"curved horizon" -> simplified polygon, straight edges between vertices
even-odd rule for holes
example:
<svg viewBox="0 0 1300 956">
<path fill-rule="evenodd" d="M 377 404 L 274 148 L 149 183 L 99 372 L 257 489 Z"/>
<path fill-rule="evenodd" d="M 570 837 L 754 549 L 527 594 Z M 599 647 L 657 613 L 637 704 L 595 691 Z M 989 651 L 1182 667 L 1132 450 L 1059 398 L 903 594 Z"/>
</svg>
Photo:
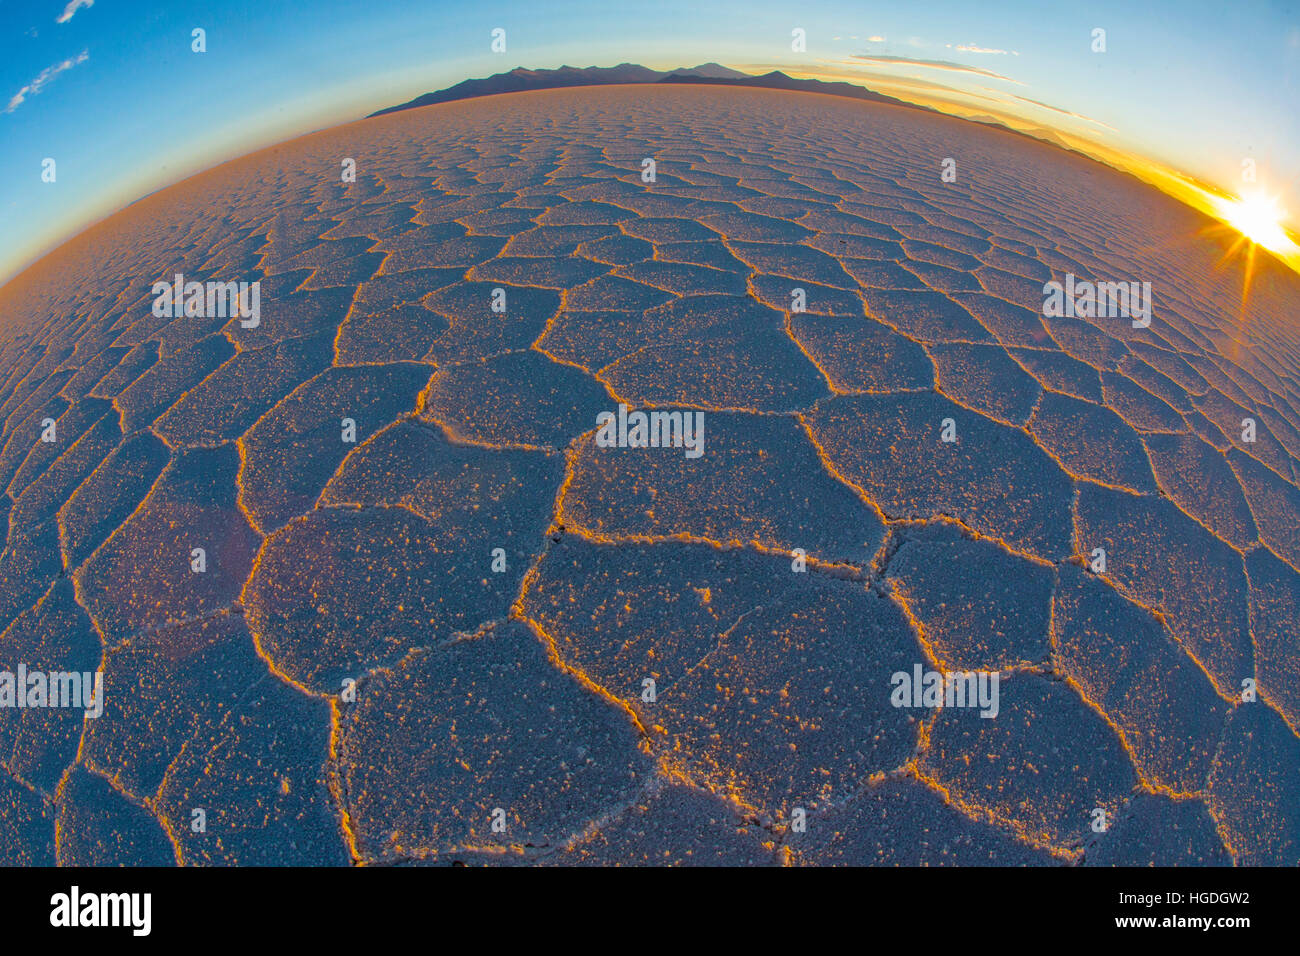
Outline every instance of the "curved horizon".
<svg viewBox="0 0 1300 956">
<path fill-rule="evenodd" d="M 511 62 L 542 71 L 564 63 L 635 63 L 663 71 L 713 61 L 753 74 L 775 69 L 797 78 L 845 81 L 962 119 L 998 123 L 1136 175 L 1220 222 L 1233 223 L 1238 198 L 1258 193 L 1276 204 L 1279 223 L 1294 232 L 1300 207 L 1300 135 L 1288 109 L 1300 63 L 1300 17 L 1255 4 L 1227 27 L 1209 18 L 1207 5 L 1188 7 L 1181 23 L 1154 45 L 1145 28 L 1161 14 L 1102 4 L 1087 22 L 1062 15 L 1052 22 L 1024 14 L 1025 4 L 1007 3 L 991 18 L 946 3 L 943 35 L 892 11 L 863 20 L 845 4 L 794 18 L 805 25 L 791 27 L 785 12 L 760 9 L 741 16 L 733 4 L 669 4 L 634 30 L 594 4 L 569 0 L 540 27 L 511 2 L 486 5 L 450 23 L 451 3 L 416 9 L 402 3 L 377 3 L 359 12 L 340 2 L 326 3 L 310 21 L 232 3 L 196 18 L 184 9 L 142 15 L 144 4 L 58 3 L 5 14 L 32 22 L 8 24 L 9 36 L 18 36 L 2 77 L 13 89 L 0 121 L 17 128 L 19 147 L 0 161 L 8 186 L 0 201 L 10 220 L 40 224 L 0 239 L 0 282 L 7 283 L 68 241 L 146 197 L 244 156 L 350 122 L 468 77 L 500 75 Z M 276 29 L 291 29 L 321 54 L 308 61 L 277 46 Z M 1240 79 L 1204 69 L 1210 54 L 1250 63 L 1253 73 Z M 32 182 L 47 157 L 60 161 L 57 183 Z M 1271 250 L 1283 263 L 1300 270 L 1300 248 L 1292 247 Z M 204 53 L 193 52 L 189 22 L 204 21 Z M 121 115 L 106 117 L 101 90 L 111 88 Z M 492 51 L 492 29 L 506 30 L 505 51 Z M 116 87 L 90 86 L 90 79 L 105 72 Z M 422 43 L 442 38 L 432 62 Z M 803 30 L 801 53 L 789 37 Z M 698 26 L 682 35 L 681 17 Z M 1096 30 L 1106 31 L 1097 52 Z"/>
<path fill-rule="evenodd" d="M 1083 156 L 1113 170 L 1130 175 L 1218 222 L 1230 225 L 1225 217 L 1216 213 L 1213 203 L 1216 194 L 1213 188 L 1153 162 L 1112 151 L 1108 160 L 1106 148 L 1079 138 L 1072 143 L 1061 136 L 1044 135 L 1044 130 L 1016 128 L 1014 116 L 996 113 L 980 119 L 945 109 L 917 97 L 915 101 L 899 96 L 901 106 L 920 105 L 953 119 L 1016 134 L 1026 135 L 1045 146 Z M 407 109 L 434 109 L 444 102 L 417 105 L 396 104 L 361 117 L 298 133 L 285 139 L 259 145 L 237 155 L 227 156 L 161 184 L 93 220 L 81 224 L 20 264 L 9 274 L 0 276 L 0 289 L 14 281 L 68 244 L 144 201 L 227 166 L 315 135 L 335 131 Z M 1300 254 L 1289 255 L 1261 246 L 1259 250 L 1300 273 Z M 445 102 L 515 95 L 514 91 L 477 93 L 452 99 Z M 600 67 L 577 68 L 562 66 L 533 68 L 515 67 L 511 72 L 519 70 L 541 71 L 571 69 L 596 69 Z M 816 95 L 842 96 L 834 89 L 805 91 Z M 517 92 L 541 92 L 556 86 Z M 592 83 L 591 85 L 638 85 Z M 864 86 L 865 91 L 876 92 Z"/>
</svg>

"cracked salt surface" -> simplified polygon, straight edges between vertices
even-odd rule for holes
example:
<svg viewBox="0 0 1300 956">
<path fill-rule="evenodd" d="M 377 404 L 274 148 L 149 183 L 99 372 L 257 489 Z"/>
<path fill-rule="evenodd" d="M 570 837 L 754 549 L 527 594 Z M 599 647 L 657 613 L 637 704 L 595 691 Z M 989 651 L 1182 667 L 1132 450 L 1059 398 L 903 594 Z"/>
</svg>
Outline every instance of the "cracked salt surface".
<svg viewBox="0 0 1300 956">
<path fill-rule="evenodd" d="M 491 97 L 393 114 L 256 153 L 150 197 L 77 238 L 0 291 L 1 662 L 106 671 L 105 713 L 91 722 L 50 708 L 0 715 L 0 859 L 7 863 L 1109 863 L 1285 863 L 1300 860 L 1300 652 L 1300 343 L 1294 334 L 1300 278 L 1264 263 L 1242 313 L 1239 274 L 1191 211 L 1132 179 L 1042 144 L 940 116 L 824 96 L 687 86 L 583 89 Z M 916 665 L 1003 670 L 1003 707 L 996 721 L 954 709 L 917 715 L 888 706 L 889 673 Z M 705 411 L 709 436 L 703 458 L 595 448 L 595 415 L 620 403 Z M 1066 274 L 1152 280 L 1153 321 L 1041 317 L 1042 282 Z M 152 316 L 150 284 L 170 274 L 262 282 L 262 322 Z M 944 185 L 929 163 L 961 146 L 962 180 Z M 341 154 L 357 158 L 357 183 L 329 182 Z M 1082 569 L 1096 547 L 1109 555 L 1103 575 Z M 1088 827 L 1098 806 L 1116 821 L 1104 835 Z M 658 157 L 657 182 L 640 181 L 641 157 Z M 43 419 L 57 419 L 58 443 L 37 441 Z M 205 576 L 187 568 L 194 546 L 207 550 Z M 1258 679 L 1259 701 L 1240 702 L 1242 679 Z M 191 832 L 192 808 L 208 809 L 207 833 Z M 356 445 L 339 441 L 342 418 L 355 420 Z M 956 422 L 957 442 L 937 441 L 944 418 Z M 338 697 L 343 678 L 357 680 L 355 704 Z M 1257 441 L 1240 440 L 1244 416 L 1257 420 Z M 807 811 L 807 833 L 788 826 L 795 807 Z M 806 312 L 790 312 L 792 288 L 805 290 Z M 506 290 L 505 312 L 488 309 L 493 288 Z"/>
</svg>

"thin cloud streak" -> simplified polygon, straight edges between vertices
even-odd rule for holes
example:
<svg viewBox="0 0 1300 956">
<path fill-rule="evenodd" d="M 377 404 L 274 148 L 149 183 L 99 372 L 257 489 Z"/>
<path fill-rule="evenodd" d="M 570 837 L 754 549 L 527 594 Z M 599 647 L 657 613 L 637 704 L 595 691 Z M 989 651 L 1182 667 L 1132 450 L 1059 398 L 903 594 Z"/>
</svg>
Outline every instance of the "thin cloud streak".
<svg viewBox="0 0 1300 956">
<path fill-rule="evenodd" d="M 987 48 L 972 44 L 959 44 L 954 47 L 952 44 L 947 44 L 947 48 L 954 48 L 961 52 L 996 55 L 1008 55 L 1019 56 L 1020 54 L 1016 51 L 1011 51 L 994 48 Z"/>
<path fill-rule="evenodd" d="M 61 15 L 56 18 L 56 23 L 61 24 L 69 22 L 78 10 L 84 8 L 89 8 L 93 6 L 95 0 L 70 0 Z"/>
<path fill-rule="evenodd" d="M 1009 93 L 1003 95 L 1042 108 L 1090 123 L 1114 132 L 1119 132 L 1113 126 L 1085 115 L 1051 105 L 1038 100 Z"/>
<path fill-rule="evenodd" d="M 3 113 L 11 115 L 29 96 L 34 96 L 38 94 L 60 74 L 88 60 L 88 50 L 83 50 L 77 57 L 67 59 L 45 69 L 29 83 L 20 88 L 11 98 Z"/>
<path fill-rule="evenodd" d="M 852 54 L 853 59 L 871 63 L 895 66 L 908 66 L 971 74 L 1000 80 L 1023 86 L 1022 82 L 992 71 L 950 61 L 924 59 L 877 54 Z"/>
</svg>

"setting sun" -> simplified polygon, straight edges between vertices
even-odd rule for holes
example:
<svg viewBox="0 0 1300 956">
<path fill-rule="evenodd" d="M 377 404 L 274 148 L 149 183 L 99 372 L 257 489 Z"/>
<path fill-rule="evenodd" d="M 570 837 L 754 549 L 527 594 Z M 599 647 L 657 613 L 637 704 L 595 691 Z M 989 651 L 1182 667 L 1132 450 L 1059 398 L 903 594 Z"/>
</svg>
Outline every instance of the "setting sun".
<svg viewBox="0 0 1300 956">
<path fill-rule="evenodd" d="M 1262 193 L 1255 193 L 1239 199 L 1222 199 L 1218 201 L 1220 215 L 1227 223 L 1252 242 L 1278 253 L 1295 253 L 1298 248 L 1282 226 L 1286 213 L 1280 206 L 1276 198 Z"/>
</svg>

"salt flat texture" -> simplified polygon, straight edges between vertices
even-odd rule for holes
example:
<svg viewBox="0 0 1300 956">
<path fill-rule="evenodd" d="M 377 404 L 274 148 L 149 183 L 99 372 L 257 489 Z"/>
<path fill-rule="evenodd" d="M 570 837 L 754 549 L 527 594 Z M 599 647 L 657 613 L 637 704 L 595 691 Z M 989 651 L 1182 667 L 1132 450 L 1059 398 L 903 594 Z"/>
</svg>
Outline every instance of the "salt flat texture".
<svg viewBox="0 0 1300 956">
<path fill-rule="evenodd" d="M 107 688 L 102 718 L 55 710 L 0 711 L 0 859 L 7 863 L 144 863 L 1289 864 L 1300 857 L 1300 277 L 1261 259 L 1243 304 L 1243 271 L 1201 216 L 1132 179 L 1041 143 L 939 116 L 823 96 L 728 88 L 632 86 L 505 95 L 413 110 L 305 137 L 226 165 L 148 198 L 74 240 L 0 291 L 1 667 L 103 669 Z M 890 674 L 913 667 L 1002 671 L 1000 715 L 890 707 Z M 705 411 L 705 454 L 595 447 L 595 415 L 619 405 Z M 1063 276 L 1154 284 L 1154 320 L 1143 330 L 1123 318 L 1044 318 L 1042 285 Z M 152 282 L 260 279 L 262 320 L 151 316 Z M 944 158 L 958 159 L 957 182 L 940 182 Z M 339 182 L 342 159 L 356 160 L 357 182 Z M 1104 574 L 1086 567 L 1094 548 L 1108 553 Z M 207 571 L 190 571 L 193 547 L 206 549 Z M 505 314 L 489 309 L 494 288 L 508 292 Z M 356 444 L 341 442 L 341 419 L 355 420 Z M 656 182 L 641 181 L 642 158 L 657 160 Z M 57 442 L 40 442 L 44 419 L 57 420 Z"/>
</svg>

